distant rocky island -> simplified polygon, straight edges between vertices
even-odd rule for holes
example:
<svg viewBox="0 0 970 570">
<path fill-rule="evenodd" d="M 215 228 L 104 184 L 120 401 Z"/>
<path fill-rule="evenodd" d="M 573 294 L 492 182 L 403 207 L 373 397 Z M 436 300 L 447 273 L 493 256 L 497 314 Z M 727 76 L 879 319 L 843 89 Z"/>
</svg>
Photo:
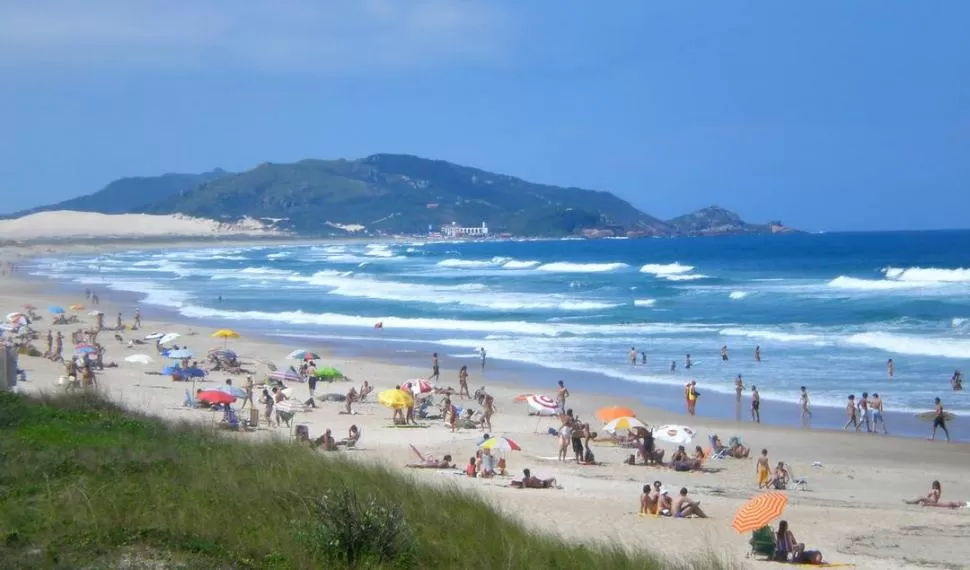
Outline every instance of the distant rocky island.
<svg viewBox="0 0 970 570">
<path fill-rule="evenodd" d="M 465 166 L 407 155 L 378 154 L 355 160 L 305 160 L 288 164 L 265 163 L 244 172 L 232 173 L 219 169 L 200 174 L 165 174 L 160 176 L 122 178 L 91 194 L 6 216 L 17 217 L 43 211 L 70 210 L 111 214 L 130 213 L 175 214 L 233 222 L 247 217 L 273 221 L 277 228 L 306 236 L 363 235 L 425 235 L 451 224 L 475 227 L 487 222 L 491 235 L 535 236 L 638 237 L 784 233 L 794 231 L 778 222 L 751 225 L 729 210 L 713 206 L 669 220 L 662 220 L 643 212 L 609 192 L 538 184 Z"/>
</svg>

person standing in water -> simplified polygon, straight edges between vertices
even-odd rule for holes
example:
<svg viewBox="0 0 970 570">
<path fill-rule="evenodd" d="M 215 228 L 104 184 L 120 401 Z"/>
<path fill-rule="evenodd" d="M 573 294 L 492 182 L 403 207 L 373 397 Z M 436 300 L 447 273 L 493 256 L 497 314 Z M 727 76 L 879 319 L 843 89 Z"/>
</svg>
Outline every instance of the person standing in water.
<svg viewBox="0 0 970 570">
<path fill-rule="evenodd" d="M 878 393 L 873 393 L 869 406 L 872 416 L 872 428 L 873 432 L 877 431 L 880 424 L 882 425 L 883 434 L 889 435 L 884 418 L 884 405 Z"/>
<path fill-rule="evenodd" d="M 645 366 L 647 363 L 647 356 L 645 351 L 641 350 L 640 353 L 641 360 L 641 364 Z"/>
<path fill-rule="evenodd" d="M 946 416 L 941 399 L 938 396 L 935 400 L 935 412 L 931 436 L 927 439 L 935 440 L 936 434 L 938 428 L 942 429 L 946 437 L 946 441 L 950 443 L 950 438 L 948 430 L 946 426 Z"/>
<path fill-rule="evenodd" d="M 677 366 L 676 360 L 672 360 L 670 366 L 670 371 L 672 372 L 676 372 Z"/>
<path fill-rule="evenodd" d="M 761 362 L 761 352 L 760 345 L 756 345 L 754 352 L 754 360 L 757 362 Z"/>
<path fill-rule="evenodd" d="M 432 373 L 428 378 L 429 380 L 434 379 L 435 381 L 439 380 L 439 372 L 440 374 L 439 365 L 438 353 L 433 353 L 432 364 Z"/>
<path fill-rule="evenodd" d="M 729 360 L 728 349 L 726 345 L 723 345 L 720 351 L 720 354 L 722 361 L 727 361 Z"/>
<path fill-rule="evenodd" d="M 744 389 L 744 383 L 743 385 L 742 375 L 738 374 L 735 381 L 736 403 L 740 404 L 742 397 L 742 393 Z"/>
<path fill-rule="evenodd" d="M 805 386 L 801 386 L 800 402 L 801 408 L 801 420 L 803 426 L 807 426 L 810 424 L 812 417 L 812 413 L 810 409 L 810 402 L 809 395 Z"/>
<path fill-rule="evenodd" d="M 691 370 L 692 364 L 691 355 L 688 353 L 685 358 L 685 369 L 689 370 L 690 368 Z"/>
<path fill-rule="evenodd" d="M 891 378 L 895 376 L 895 365 L 894 361 L 891 357 L 887 362 L 887 373 L 889 378 Z"/>
<path fill-rule="evenodd" d="M 752 391 L 751 412 L 752 420 L 760 424 L 760 395 L 758 391 L 756 386 L 752 386 Z"/>
<path fill-rule="evenodd" d="M 484 371 L 486 364 L 486 350 L 482 347 L 481 347 L 479 352 L 481 361 L 481 370 Z"/>
<path fill-rule="evenodd" d="M 637 363 L 638 354 L 635 348 L 636 347 L 631 347 L 629 354 L 629 357 L 630 365 L 635 367 Z"/>
<path fill-rule="evenodd" d="M 951 379 L 951 386 L 954 391 L 963 391 L 962 382 L 962 374 L 959 370 L 955 370 Z M 48 342 L 49 345 L 49 339 Z"/>
</svg>

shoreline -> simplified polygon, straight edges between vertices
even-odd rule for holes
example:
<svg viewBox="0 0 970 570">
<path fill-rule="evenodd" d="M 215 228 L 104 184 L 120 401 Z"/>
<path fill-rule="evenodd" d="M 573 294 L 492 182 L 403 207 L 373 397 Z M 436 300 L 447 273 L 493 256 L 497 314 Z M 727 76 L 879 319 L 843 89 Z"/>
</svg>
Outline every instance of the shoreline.
<svg viewBox="0 0 970 570">
<path fill-rule="evenodd" d="M 563 489 L 550 492 L 508 489 L 503 478 L 495 481 L 441 476 L 429 470 L 404 470 L 401 465 L 414 460 L 409 444 L 439 456 L 450 452 L 462 466 L 482 436 L 478 429 L 453 432 L 434 422 L 425 429 L 389 429 L 389 411 L 373 404 L 358 404 L 359 415 L 340 415 L 341 404 L 325 403 L 297 419 L 315 436 L 328 428 L 341 436 L 352 423 L 363 427 L 361 450 L 347 457 L 382 463 L 427 484 L 452 486 L 464 492 L 476 493 L 533 531 L 558 535 L 569 540 L 604 542 L 631 549 L 647 548 L 666 555 L 679 556 L 696 550 L 700 538 L 712 553 L 734 560 L 742 567 L 768 568 L 776 565 L 746 558 L 748 535 L 737 535 L 729 524 L 739 506 L 757 493 L 753 460 L 711 460 L 709 472 L 688 473 L 623 463 L 630 450 L 594 443 L 592 448 L 602 465 L 588 466 L 556 461 L 557 440 L 545 432 L 557 422 L 526 415 L 523 405 L 512 403 L 515 396 L 539 384 L 549 394 L 549 385 L 521 375 L 519 369 L 494 360 L 483 379 L 472 367 L 471 389 L 486 383 L 498 406 L 492 433 L 511 437 L 524 448 L 508 457 L 513 476 L 527 466 L 543 477 L 556 477 Z M 942 481 L 945 500 L 970 499 L 970 485 L 964 476 L 970 453 L 968 444 L 915 443 L 901 449 L 898 438 L 867 437 L 826 430 L 740 423 L 699 416 L 689 420 L 699 435 L 690 445 L 707 446 L 707 434 L 739 435 L 754 452 L 767 447 L 771 461 L 783 460 L 810 483 L 807 491 L 791 491 L 785 516 L 801 541 L 822 551 L 828 561 L 869 569 L 961 566 L 970 552 L 966 540 L 970 533 L 962 524 L 963 510 L 931 509 L 904 505 L 901 500 L 924 494 L 933 478 Z M 106 358 L 122 365 L 100 374 L 99 384 L 108 396 L 130 408 L 175 420 L 185 419 L 211 425 L 218 415 L 180 406 L 187 385 L 144 373 L 146 369 L 121 361 L 130 352 L 107 335 L 103 341 L 109 349 Z M 674 490 L 684 486 L 701 501 L 710 518 L 685 521 L 636 517 L 636 507 L 641 485 L 658 479 Z M 427 372 L 426 368 L 382 362 L 376 357 L 343 356 L 343 348 L 321 341 L 326 363 L 342 370 L 357 383 L 367 379 L 378 391 Z M 56 281 L 15 277 L 0 277 L 0 300 L 7 306 L 83 303 L 82 287 L 75 291 L 59 289 Z M 155 308 L 143 309 L 144 325 L 138 336 L 155 330 L 181 332 L 178 342 L 200 353 L 221 342 L 208 337 L 213 327 L 188 318 L 165 319 Z M 246 335 L 229 343 L 245 362 L 280 361 L 297 343 L 270 336 Z M 20 389 L 27 392 L 55 390 L 62 367 L 45 359 L 25 357 L 20 361 L 30 378 Z M 589 422 L 600 407 L 631 402 L 613 395 L 588 392 L 570 381 L 573 393 L 567 404 Z M 117 310 L 124 312 L 128 323 L 138 295 L 102 294 L 108 324 Z M 685 422 L 685 415 L 637 404 L 632 406 L 651 425 Z M 252 436 L 290 438 L 287 428 L 261 428 Z M 318 386 L 318 393 L 347 391 L 349 383 Z M 221 383 L 227 375 L 217 373 L 207 383 Z M 305 397 L 307 386 L 293 386 L 299 398 Z M 866 513 L 866 524 L 859 526 L 859 512 Z M 36 328 L 44 332 L 47 322 L 39 320 Z M 659 444 L 670 455 L 674 446 Z M 153 353 L 150 344 L 137 351 Z"/>
<path fill-rule="evenodd" d="M 682 424 L 695 421 L 685 413 L 683 386 L 652 381 L 648 376 L 643 383 L 599 371 L 584 372 L 520 361 L 491 358 L 492 366 L 504 371 L 506 383 L 524 386 L 516 377 L 535 378 L 530 384 L 547 386 L 548 393 L 560 379 L 584 392 L 629 399 L 654 410 L 679 416 Z M 67 246 L 58 251 L 48 247 L 42 252 L 34 251 L 36 245 L 29 246 L 28 261 L 38 256 L 64 256 L 89 254 L 94 247 L 95 251 L 156 248 L 201 249 L 223 246 L 290 245 L 328 245 L 352 242 L 384 243 L 380 240 L 356 238 L 305 240 L 271 237 L 255 239 L 241 237 L 222 241 L 181 239 L 173 241 L 150 239 L 143 243 L 133 240 L 122 243 L 106 240 Z M 387 364 L 423 368 L 412 349 L 398 350 L 405 343 L 400 340 L 366 339 L 366 346 L 356 342 L 363 329 L 331 326 L 317 332 L 303 331 L 285 336 L 297 340 L 316 341 L 320 339 L 340 350 L 341 357 L 378 361 Z M 811 408 L 813 416 L 808 428 L 801 425 L 799 404 L 769 395 L 762 395 L 761 417 L 763 425 L 814 431 L 841 431 L 846 419 L 845 407 L 813 403 Z M 739 405 L 731 391 L 713 389 L 708 382 L 699 386 L 702 395 L 695 418 L 721 422 L 722 429 L 733 429 L 746 424 L 755 425 L 750 416 L 750 393 L 746 390 Z M 897 411 L 892 409 L 892 402 L 887 402 L 886 421 L 890 438 L 925 439 L 931 430 L 931 423 L 918 419 L 914 411 Z M 409 341 L 408 346 L 424 349 L 422 357 L 426 364 L 432 352 L 450 356 L 443 361 L 446 374 L 456 371 L 461 364 L 478 365 L 477 356 L 455 354 L 463 349 L 437 344 L 431 339 Z M 166 319 L 190 322 L 202 326 L 237 326 L 238 320 L 183 316 L 170 306 L 146 305 Z M 956 420 L 948 425 L 953 441 L 970 442 L 970 425 L 964 425 L 966 418 L 956 412 Z M 16 278 L 50 284 L 62 294 L 70 291 L 71 283 L 37 275 L 18 274 Z M 267 332 L 264 328 L 241 325 L 240 330 L 260 336 L 269 342 L 282 343 L 283 337 Z M 112 293 L 137 301 L 147 296 L 141 293 L 111 289 Z M 680 380 L 686 381 L 689 376 L 679 371 Z M 382 240 L 393 244 L 398 240 Z"/>
</svg>

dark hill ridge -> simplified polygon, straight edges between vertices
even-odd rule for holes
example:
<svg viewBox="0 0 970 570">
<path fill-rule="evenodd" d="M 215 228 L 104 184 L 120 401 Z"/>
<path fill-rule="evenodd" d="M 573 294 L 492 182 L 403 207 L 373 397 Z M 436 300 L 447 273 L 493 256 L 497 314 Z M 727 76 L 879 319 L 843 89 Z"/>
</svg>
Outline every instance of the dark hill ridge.
<svg viewBox="0 0 970 570">
<path fill-rule="evenodd" d="M 668 225 L 678 233 L 688 235 L 718 235 L 752 233 L 789 233 L 793 230 L 776 221 L 772 221 L 767 224 L 750 224 L 742 220 L 738 214 L 715 205 L 666 221 Z"/>
<path fill-rule="evenodd" d="M 363 225 L 368 233 L 422 233 L 456 221 L 460 226 L 479 226 L 484 220 L 492 233 L 537 236 L 556 236 L 576 234 L 660 236 L 689 234 L 770 232 L 769 226 L 747 224 L 726 210 L 710 208 L 665 222 L 643 212 L 609 192 L 536 184 L 513 177 L 437 160 L 431 160 L 408 155 L 378 154 L 355 160 L 328 160 L 310 159 L 288 164 L 265 163 L 239 174 L 218 170 L 200 175 L 170 174 L 154 177 L 120 179 L 94 194 L 26 212 L 59 209 L 69 209 L 110 213 L 175 213 L 217 219 L 235 219 L 243 216 L 286 219 L 282 226 L 308 236 L 343 232 L 332 225 Z"/>
</svg>

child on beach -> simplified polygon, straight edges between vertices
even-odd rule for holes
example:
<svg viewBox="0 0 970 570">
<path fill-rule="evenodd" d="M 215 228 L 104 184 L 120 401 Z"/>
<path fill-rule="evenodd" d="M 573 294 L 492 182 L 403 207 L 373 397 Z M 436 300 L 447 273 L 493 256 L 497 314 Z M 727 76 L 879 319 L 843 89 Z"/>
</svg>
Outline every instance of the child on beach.
<svg viewBox="0 0 970 570">
<path fill-rule="evenodd" d="M 848 401 L 846 407 L 846 411 L 848 419 L 843 428 L 845 432 L 851 424 L 858 432 L 860 426 L 858 420 L 854 394 L 848 395 Z"/>
<path fill-rule="evenodd" d="M 762 449 L 761 455 L 758 459 L 756 465 L 756 471 L 758 486 L 759 489 L 763 488 L 767 488 L 770 480 L 770 469 L 767 449 Z"/>
<path fill-rule="evenodd" d="M 751 407 L 751 412 L 752 420 L 760 424 L 760 395 L 758 391 L 756 386 L 752 386 Z"/>
</svg>

